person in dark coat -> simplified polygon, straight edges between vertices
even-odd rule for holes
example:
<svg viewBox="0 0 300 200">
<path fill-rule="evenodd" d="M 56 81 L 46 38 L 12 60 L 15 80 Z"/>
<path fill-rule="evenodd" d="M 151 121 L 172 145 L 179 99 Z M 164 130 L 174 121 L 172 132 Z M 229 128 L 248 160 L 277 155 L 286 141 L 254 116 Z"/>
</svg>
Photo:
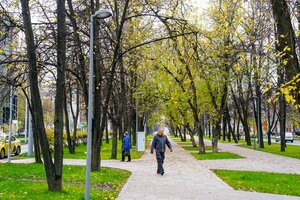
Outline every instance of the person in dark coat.
<svg viewBox="0 0 300 200">
<path fill-rule="evenodd" d="M 157 134 L 154 137 L 152 143 L 150 152 L 153 154 L 155 148 L 156 153 L 157 165 L 157 174 L 161 174 L 162 175 L 164 174 L 164 170 L 163 165 L 165 156 L 166 144 L 172 153 L 173 149 L 172 151 L 172 146 L 167 137 L 166 135 L 165 137 L 163 130 L 159 130 Z"/>
<path fill-rule="evenodd" d="M 125 161 L 125 156 L 128 156 L 128 161 L 126 162 L 130 162 L 131 161 L 130 150 L 131 149 L 130 138 L 128 132 L 126 132 L 125 131 L 124 136 L 122 143 L 122 161 Z"/>
</svg>

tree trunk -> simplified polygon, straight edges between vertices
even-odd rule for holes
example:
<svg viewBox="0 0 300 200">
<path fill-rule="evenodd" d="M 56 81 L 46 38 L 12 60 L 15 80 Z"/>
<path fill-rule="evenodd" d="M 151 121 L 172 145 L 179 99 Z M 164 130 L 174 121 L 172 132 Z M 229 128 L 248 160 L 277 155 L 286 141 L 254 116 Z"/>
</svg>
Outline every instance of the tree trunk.
<svg viewBox="0 0 300 200">
<path fill-rule="evenodd" d="M 42 152 L 47 180 L 48 186 L 49 191 L 56 191 L 55 180 L 55 169 L 50 152 L 49 145 L 44 125 L 43 111 L 41 99 L 39 90 L 38 85 L 38 73 L 35 44 L 34 43 L 34 37 L 32 28 L 30 12 L 29 5 L 29 0 L 21 0 L 22 12 L 25 33 L 25 37 L 27 48 L 27 54 L 29 65 L 30 70 L 29 71 L 29 78 L 31 98 L 31 103 L 32 107 L 34 124 L 39 140 Z"/>
<path fill-rule="evenodd" d="M 222 120 L 223 120 L 222 127 L 222 140 L 223 142 L 226 141 L 226 134 L 227 136 L 226 128 L 227 122 L 226 124 L 226 119 L 225 115 L 223 115 Z"/>
<path fill-rule="evenodd" d="M 204 154 L 206 153 L 205 148 L 204 140 L 202 131 L 201 127 L 197 127 L 199 128 L 196 127 L 197 132 L 198 132 L 199 147 L 199 154 Z"/>
<path fill-rule="evenodd" d="M 251 146 L 251 142 L 250 133 L 248 125 L 248 97 L 245 103 L 244 100 L 245 99 L 241 96 L 240 96 L 239 101 L 234 93 L 233 89 L 231 87 L 231 90 L 233 98 L 238 115 L 239 120 L 242 122 L 243 127 L 245 134 L 245 141 L 246 141 L 248 146 Z M 242 89 L 240 87 L 239 90 L 241 93 Z M 249 88 L 251 88 L 250 85 Z M 242 94 L 238 94 L 240 95 Z M 238 125 L 239 126 L 239 122 Z M 239 127 L 238 128 L 239 131 Z M 239 133 L 238 134 L 239 136 Z"/>
<path fill-rule="evenodd" d="M 231 123 L 231 118 L 229 113 L 229 109 L 227 105 L 226 109 L 225 114 L 227 120 L 229 132 L 228 135 L 229 136 L 228 140 L 230 143 L 231 139 L 230 135 L 232 135 L 233 139 L 235 142 L 236 143 L 238 143 L 237 139 L 235 135 L 234 130 L 233 131 L 230 121 Z"/>
<path fill-rule="evenodd" d="M 109 144 L 109 136 L 108 123 L 108 118 L 106 121 L 106 129 L 105 127 L 106 133 L 106 137 L 105 135 L 106 139 L 106 143 Z"/>
<path fill-rule="evenodd" d="M 82 47 L 83 42 L 80 39 L 79 30 L 76 19 L 77 19 L 76 15 L 73 8 L 72 1 L 73 0 L 67 0 L 68 5 L 70 14 L 69 13 L 69 18 L 73 29 L 74 41 L 74 42 L 76 46 L 76 51 L 75 53 L 78 58 L 79 61 L 78 70 L 80 74 L 79 79 L 79 81 L 83 91 L 83 95 L 85 104 L 86 105 L 85 108 L 86 113 L 89 113 L 87 112 L 88 104 L 88 94 L 87 77 L 85 69 L 86 69 L 85 55 L 84 55 Z"/>
<path fill-rule="evenodd" d="M 186 127 L 183 127 L 183 140 L 186 141 Z"/>
<path fill-rule="evenodd" d="M 35 161 L 37 163 L 42 163 L 41 155 L 41 151 L 40 148 L 38 135 L 36 130 L 35 129 L 36 125 L 35 127 L 34 122 L 35 124 L 34 120 L 32 120 L 33 126 L 32 125 L 33 129 L 34 145 Z M 31 115 L 32 117 L 32 114 Z"/>
<path fill-rule="evenodd" d="M 71 154 L 75 154 L 75 148 L 73 148 L 73 145 L 70 132 L 70 125 L 68 112 L 67 105 L 67 89 L 65 86 L 64 95 L 64 108 L 65 122 L 65 126 L 67 138 L 68 147 L 70 155 Z M 72 95 L 71 93 L 70 95 Z"/>
<path fill-rule="evenodd" d="M 279 114 L 280 132 L 280 143 L 281 151 L 284 152 L 286 147 L 285 137 L 286 125 L 286 104 L 284 96 L 285 95 L 281 93 L 279 97 Z M 278 66 L 277 72 L 278 80 L 278 85 L 279 87 L 283 84 L 285 80 L 284 75 L 284 69 L 282 66 Z"/>
<path fill-rule="evenodd" d="M 99 136 L 96 141 L 95 139 L 93 142 L 92 161 L 92 165 L 91 167 L 93 171 L 100 170 L 100 163 L 101 159 L 100 152 L 100 147 L 102 138 L 106 123 L 107 115 L 108 110 L 111 97 L 115 74 L 117 66 L 121 40 L 122 33 L 126 18 L 128 10 L 129 2 L 129 0 L 125 0 L 124 7 L 121 20 L 119 24 L 117 21 L 116 40 L 116 47 L 115 45 L 112 61 L 111 70 L 108 79 L 107 83 L 108 83 L 106 92 L 104 98 L 105 98 L 104 105 L 102 110 L 102 116 L 101 123 L 99 131 Z"/>
<path fill-rule="evenodd" d="M 112 147 L 111 158 L 113 159 L 117 159 L 117 149 L 118 135 L 118 131 L 117 131 L 118 129 L 116 121 L 113 118 L 112 120 L 113 132 L 112 143 Z"/>
<path fill-rule="evenodd" d="M 99 171 L 100 169 L 101 156 L 100 154 L 101 150 L 102 140 L 104 130 L 106 123 L 106 117 L 108 116 L 103 117 L 103 115 L 107 115 L 107 113 L 103 113 L 101 108 L 102 96 L 102 73 L 104 67 L 103 66 L 102 58 L 100 50 L 100 41 L 96 39 L 93 46 L 94 47 L 94 51 L 95 59 L 89 62 L 93 62 L 94 72 L 94 104 L 93 111 L 94 117 L 93 115 L 94 124 L 93 122 L 92 143 L 92 153 L 91 170 L 94 171 Z M 95 20 L 94 25 L 94 34 L 95 38 L 99 38 L 100 32 L 100 25 L 98 20 Z M 93 13 L 97 10 L 98 10 L 100 6 L 99 4 L 99 0 L 96 0 L 95 7 L 92 7 L 92 11 Z M 104 125 L 103 129 L 101 128 L 101 124 L 105 124 Z M 102 116 L 105 121 L 103 123 L 102 121 Z"/>
<path fill-rule="evenodd" d="M 285 127 L 286 119 L 286 108 L 285 103 L 284 96 L 285 95 L 281 94 L 279 100 L 279 114 L 280 130 L 280 137 L 281 151 L 284 152 L 285 150 L 286 145 L 285 138 L 285 129 L 286 125 Z"/>
<path fill-rule="evenodd" d="M 63 114 L 64 109 L 65 89 L 66 88 L 65 83 L 65 76 L 66 54 L 66 25 L 65 20 L 66 22 L 65 15 L 66 11 L 65 10 L 65 0 L 57 0 L 57 72 L 56 89 L 55 106 L 54 129 L 54 156 L 55 170 L 54 187 L 54 191 L 62 191 L 62 179 L 63 157 L 63 129 L 64 125 L 63 121 L 64 112 Z"/>
<path fill-rule="evenodd" d="M 215 129 L 213 133 L 212 144 L 212 151 L 214 152 L 218 152 L 218 141 L 220 136 L 221 128 L 221 120 L 220 118 L 216 120 L 215 123 Z"/>
<path fill-rule="evenodd" d="M 257 135 L 259 140 L 259 144 L 260 148 L 264 148 L 263 133 L 262 127 L 261 112 L 261 83 L 260 70 L 262 67 L 261 59 L 259 59 L 259 63 L 257 66 L 257 58 L 256 54 L 257 54 L 256 46 L 253 42 L 252 47 L 252 62 L 254 66 L 254 81 L 256 97 L 258 98 L 254 99 L 253 100 L 253 110 L 255 114 L 255 118 L 257 130 Z M 260 43 L 260 49 L 264 48 L 261 46 L 263 45 L 261 40 Z M 262 56 L 262 54 L 260 51 L 259 56 Z M 256 107 L 254 101 L 257 102 Z"/>
<path fill-rule="evenodd" d="M 192 144 L 193 147 L 197 147 L 197 145 L 194 138 L 194 131 L 192 131 L 192 129 L 188 126 L 190 125 L 187 125 L 187 129 L 188 129 Z"/>
<path fill-rule="evenodd" d="M 177 138 L 178 136 L 177 131 L 172 125 L 171 128 L 172 134 L 175 135 L 173 136 Z"/>
<path fill-rule="evenodd" d="M 271 134 L 274 128 L 276 127 L 277 123 L 275 119 L 276 113 L 276 104 L 274 105 L 274 109 L 272 119 L 271 121 L 270 105 L 269 103 L 267 106 L 267 110 L 268 126 L 268 131 L 267 129 L 268 137 L 268 145 L 271 145 Z M 270 93 L 271 95 L 271 92 Z"/>
<path fill-rule="evenodd" d="M 300 71 L 298 59 L 296 51 L 296 38 L 291 21 L 289 9 L 286 0 L 271 0 L 272 8 L 276 26 L 277 30 L 276 37 L 277 35 L 278 45 L 276 45 L 277 50 L 282 54 L 280 62 L 281 66 L 284 66 L 286 75 L 287 81 L 291 81 Z M 294 81 L 297 86 L 297 90 L 291 91 L 296 100 L 299 105 L 300 103 L 300 93 L 299 95 L 300 82 L 296 83 L 296 81 Z"/>
<path fill-rule="evenodd" d="M 237 127 L 236 125 L 237 133 L 237 139 L 240 140 L 240 135 L 239 131 L 240 121 L 238 116 L 237 118 Z"/>
<path fill-rule="evenodd" d="M 187 141 L 185 140 L 184 139 L 184 138 L 182 134 L 181 129 L 178 125 L 177 128 L 176 128 L 178 132 L 182 142 Z"/>
<path fill-rule="evenodd" d="M 73 134 L 71 138 L 71 152 L 75 152 L 77 137 L 77 125 L 79 117 L 80 106 L 79 101 L 80 101 L 79 96 L 79 85 L 77 80 L 76 82 L 76 112 L 74 112 L 73 105 L 72 106 L 73 99 L 72 101 L 73 97 L 72 90 L 71 86 L 69 86 L 69 91 L 70 99 L 69 104 L 73 120 Z"/>
<path fill-rule="evenodd" d="M 211 138 L 211 122 L 209 118 L 208 126 L 209 134 L 209 138 Z"/>
<path fill-rule="evenodd" d="M 299 32 L 300 29 L 300 0 L 296 0 L 297 14 L 298 29 Z M 300 34 L 298 34 L 297 40 L 298 54 L 299 56 L 300 54 Z"/>
</svg>

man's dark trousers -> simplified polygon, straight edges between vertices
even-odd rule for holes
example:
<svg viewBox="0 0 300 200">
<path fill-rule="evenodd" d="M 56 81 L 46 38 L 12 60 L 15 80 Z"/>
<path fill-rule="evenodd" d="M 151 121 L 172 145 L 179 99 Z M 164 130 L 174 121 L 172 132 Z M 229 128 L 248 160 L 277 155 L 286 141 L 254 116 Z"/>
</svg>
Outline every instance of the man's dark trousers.
<svg viewBox="0 0 300 200">
<path fill-rule="evenodd" d="M 156 151 L 156 157 L 158 166 L 157 169 L 157 173 L 161 173 L 165 171 L 164 170 L 163 165 L 165 156 L 165 152 Z"/>
</svg>

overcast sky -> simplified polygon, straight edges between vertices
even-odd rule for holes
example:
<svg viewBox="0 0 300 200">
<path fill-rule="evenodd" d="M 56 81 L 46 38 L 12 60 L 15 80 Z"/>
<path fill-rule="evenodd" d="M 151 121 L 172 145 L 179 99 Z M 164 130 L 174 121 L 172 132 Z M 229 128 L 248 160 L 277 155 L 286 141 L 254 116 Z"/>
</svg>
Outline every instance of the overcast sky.
<svg viewBox="0 0 300 200">
<path fill-rule="evenodd" d="M 195 2 L 195 6 L 196 4 L 199 9 L 199 11 L 201 11 L 209 6 L 208 5 L 209 0 L 192 0 L 192 2 Z"/>
</svg>

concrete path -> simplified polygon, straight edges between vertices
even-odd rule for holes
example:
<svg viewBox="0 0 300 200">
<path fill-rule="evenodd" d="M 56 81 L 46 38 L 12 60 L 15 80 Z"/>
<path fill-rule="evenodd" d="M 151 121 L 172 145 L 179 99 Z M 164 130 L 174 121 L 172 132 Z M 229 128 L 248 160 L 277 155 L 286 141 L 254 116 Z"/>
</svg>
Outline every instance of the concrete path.
<svg viewBox="0 0 300 200">
<path fill-rule="evenodd" d="M 225 143 L 218 143 L 218 146 L 221 151 L 225 151 L 238 154 L 246 158 L 244 159 L 234 159 L 212 160 L 206 160 L 200 161 L 201 165 L 209 169 L 226 169 L 256 171 L 276 172 L 281 173 L 285 173 L 300 174 L 300 160 L 283 156 L 273 154 L 260 151 L 256 151 L 252 149 L 242 148 L 235 144 Z M 205 143 L 211 146 L 211 141 L 206 140 Z"/>
<path fill-rule="evenodd" d="M 269 171 L 284 170 L 283 166 L 279 168 L 277 165 L 285 161 L 284 165 L 293 166 L 287 170 L 290 173 L 298 173 L 300 160 L 291 159 L 261 152 L 258 152 L 228 144 L 219 144 L 219 148 L 225 151 L 235 152 L 248 158 L 236 160 L 200 161 L 196 160 L 187 152 L 180 147 L 176 143 L 172 142 L 174 153 L 167 152 L 164 166 L 165 170 L 164 176 L 156 175 L 156 160 L 154 155 L 150 154 L 149 149 L 147 149 L 144 155 L 141 159 L 130 162 L 123 162 L 110 160 L 102 161 L 102 166 L 125 169 L 132 171 L 132 175 L 124 186 L 119 195 L 118 199 L 122 200 L 195 200 L 201 199 L 210 200 L 289 200 L 300 199 L 299 197 L 295 197 L 283 195 L 276 195 L 252 192 L 236 191 L 229 186 L 211 172 L 210 168 L 257 170 Z M 85 165 L 85 160 L 79 160 L 65 159 L 64 164 L 81 165 Z M 25 162 L 25 160 L 13 160 L 13 162 Z M 32 159 L 25 159 L 29 162 L 32 162 Z"/>
<path fill-rule="evenodd" d="M 185 151 L 179 146 L 172 141 L 174 152 L 171 153 L 167 152 L 165 166 L 164 164 L 166 174 L 163 176 L 156 174 L 156 163 L 155 156 L 149 153 L 148 149 L 142 159 L 131 163 L 126 168 L 132 171 L 133 173 L 121 192 L 118 199 L 123 200 L 139 199 L 148 200 L 157 200 L 194 199 L 219 200 L 217 199 L 228 200 L 259 200 L 277 200 L 300 199 L 299 197 L 294 197 L 283 195 L 276 195 L 252 192 L 235 191 L 229 186 L 216 176 L 209 170 L 210 167 L 192 157 L 189 153 Z"/>
</svg>

